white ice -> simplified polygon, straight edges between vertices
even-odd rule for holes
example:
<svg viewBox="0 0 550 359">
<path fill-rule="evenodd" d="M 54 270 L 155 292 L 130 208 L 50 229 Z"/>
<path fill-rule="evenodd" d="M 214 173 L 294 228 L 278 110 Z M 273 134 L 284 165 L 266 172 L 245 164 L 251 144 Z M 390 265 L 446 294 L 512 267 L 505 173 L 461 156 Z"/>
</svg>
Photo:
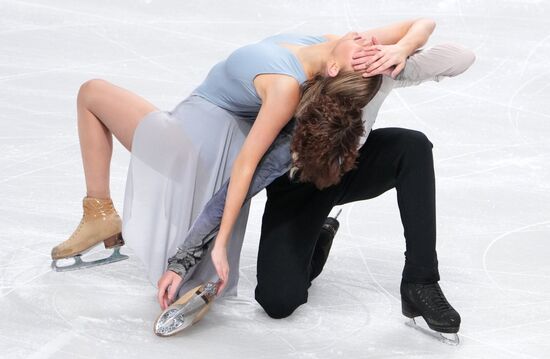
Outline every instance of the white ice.
<svg viewBox="0 0 550 359">
<path fill-rule="evenodd" d="M 550 354 L 550 88 L 550 2 L 537 0 L 441 1 L 290 0 L 140 1 L 0 0 L 0 358 L 339 358 L 548 358 Z M 344 206 L 339 232 L 325 270 L 310 289 L 308 302 L 287 319 L 275 320 L 268 317 L 254 300 L 256 255 L 265 193 L 254 199 L 242 256 L 239 298 L 217 302 L 203 321 L 181 335 L 166 339 L 156 337 L 151 330 L 158 311 L 155 286 L 148 282 L 130 248 L 123 249 L 131 260 L 78 272 L 57 273 L 50 270 L 50 248 L 68 237 L 80 219 L 85 188 L 76 125 L 76 97 L 79 86 L 90 78 L 103 78 L 143 96 L 162 109 L 171 109 L 203 79 L 209 68 L 235 48 L 275 33 L 289 31 L 316 34 L 361 30 L 418 15 L 433 17 L 438 25 L 429 43 L 456 41 L 474 50 L 478 61 L 461 77 L 393 92 L 382 109 L 376 127 L 399 126 L 421 130 L 433 141 L 437 181 L 438 247 L 442 289 L 462 315 L 461 346 L 446 346 L 406 326 L 400 310 L 399 285 L 403 262 L 404 242 L 394 190 L 372 200 Z M 129 155 L 118 142 L 113 156 L 111 191 L 117 208 L 121 211 Z"/>
</svg>

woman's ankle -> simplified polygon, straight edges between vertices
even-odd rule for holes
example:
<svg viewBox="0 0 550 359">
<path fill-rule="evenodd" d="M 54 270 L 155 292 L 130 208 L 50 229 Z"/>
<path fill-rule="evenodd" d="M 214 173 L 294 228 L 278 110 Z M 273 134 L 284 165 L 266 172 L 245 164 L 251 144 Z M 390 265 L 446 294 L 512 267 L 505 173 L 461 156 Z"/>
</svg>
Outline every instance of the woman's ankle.
<svg viewBox="0 0 550 359">
<path fill-rule="evenodd" d="M 88 191 L 87 190 L 86 197 L 100 199 L 111 199 L 110 194 L 110 192 L 100 191 Z"/>
</svg>

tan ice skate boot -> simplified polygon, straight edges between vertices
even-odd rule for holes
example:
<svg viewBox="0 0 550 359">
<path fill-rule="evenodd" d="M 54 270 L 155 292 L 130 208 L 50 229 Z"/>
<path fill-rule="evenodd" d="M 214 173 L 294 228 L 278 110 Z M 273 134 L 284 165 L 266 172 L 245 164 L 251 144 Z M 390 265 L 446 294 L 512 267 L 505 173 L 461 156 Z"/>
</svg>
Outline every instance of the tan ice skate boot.
<svg viewBox="0 0 550 359">
<path fill-rule="evenodd" d="M 122 260 L 128 258 L 128 256 L 120 254 L 120 247 L 125 244 L 121 234 L 122 224 L 120 216 L 118 215 L 110 198 L 106 199 L 102 199 L 89 197 L 84 197 L 83 202 L 83 216 L 79 225 L 73 233 L 70 238 L 52 249 L 51 255 L 52 259 L 52 268 L 56 271 L 63 271 L 86 268 Z M 106 248 L 111 248 L 115 250 L 109 257 L 89 262 L 82 261 L 81 255 L 103 241 Z M 72 257 L 76 260 L 74 264 L 66 266 L 57 266 L 57 260 Z"/>
</svg>

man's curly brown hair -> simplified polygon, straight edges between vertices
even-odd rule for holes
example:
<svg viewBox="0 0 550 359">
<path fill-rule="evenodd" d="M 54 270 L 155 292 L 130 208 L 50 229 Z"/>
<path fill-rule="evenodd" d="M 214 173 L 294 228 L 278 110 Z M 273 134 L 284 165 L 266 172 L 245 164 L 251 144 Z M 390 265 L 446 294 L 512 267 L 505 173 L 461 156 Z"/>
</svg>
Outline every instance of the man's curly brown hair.
<svg viewBox="0 0 550 359">
<path fill-rule="evenodd" d="M 319 190 L 339 183 L 343 174 L 354 168 L 358 153 L 359 141 L 364 132 L 362 117 L 362 110 L 374 96 L 380 87 L 382 80 L 382 75 L 365 78 L 358 72 L 344 72 L 334 77 L 328 77 L 318 76 L 304 83 L 302 97 L 296 113 L 296 122 L 291 147 L 293 162 L 291 177 L 297 175 L 300 182 L 312 182 Z"/>
</svg>

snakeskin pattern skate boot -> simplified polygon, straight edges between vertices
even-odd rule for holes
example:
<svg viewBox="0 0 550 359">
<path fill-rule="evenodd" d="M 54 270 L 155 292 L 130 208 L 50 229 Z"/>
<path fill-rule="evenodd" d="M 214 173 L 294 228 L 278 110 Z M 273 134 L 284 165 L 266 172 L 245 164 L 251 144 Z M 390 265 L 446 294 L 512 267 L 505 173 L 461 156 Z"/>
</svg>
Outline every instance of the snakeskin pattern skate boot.
<svg viewBox="0 0 550 359">
<path fill-rule="evenodd" d="M 111 198 L 104 199 L 88 197 L 84 197 L 83 202 L 83 216 L 78 226 L 69 239 L 54 247 L 51 252 L 52 262 L 52 268 L 57 271 L 62 271 L 80 269 L 100 265 L 122 260 L 129 257 L 120 254 L 120 247 L 125 244 L 121 234 L 122 225 L 122 221 L 115 209 Z M 82 261 L 81 255 L 101 242 L 104 243 L 105 248 L 115 250 L 110 257 L 88 262 Z M 66 258 L 74 258 L 75 263 L 71 265 L 62 267 L 57 265 L 57 260 Z"/>
</svg>

